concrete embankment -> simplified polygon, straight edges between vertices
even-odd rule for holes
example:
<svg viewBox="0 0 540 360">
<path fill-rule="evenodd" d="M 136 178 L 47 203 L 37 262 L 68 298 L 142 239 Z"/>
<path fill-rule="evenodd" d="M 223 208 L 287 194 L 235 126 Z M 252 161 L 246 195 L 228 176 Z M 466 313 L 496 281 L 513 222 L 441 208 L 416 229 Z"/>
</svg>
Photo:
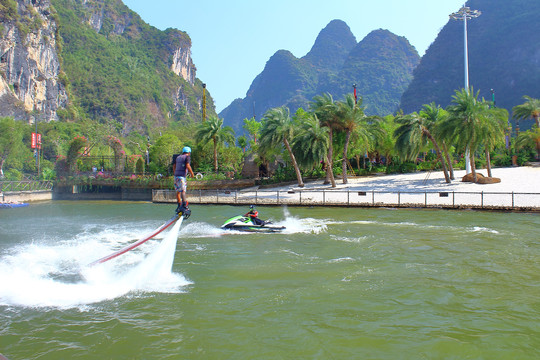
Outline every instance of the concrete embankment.
<svg viewBox="0 0 540 360">
<path fill-rule="evenodd" d="M 0 198 L 0 202 L 10 203 L 10 202 L 14 203 L 31 202 L 39 201 L 52 200 L 53 196 L 52 190 L 33 190 L 31 191 L 22 191 L 4 192 Z"/>
</svg>

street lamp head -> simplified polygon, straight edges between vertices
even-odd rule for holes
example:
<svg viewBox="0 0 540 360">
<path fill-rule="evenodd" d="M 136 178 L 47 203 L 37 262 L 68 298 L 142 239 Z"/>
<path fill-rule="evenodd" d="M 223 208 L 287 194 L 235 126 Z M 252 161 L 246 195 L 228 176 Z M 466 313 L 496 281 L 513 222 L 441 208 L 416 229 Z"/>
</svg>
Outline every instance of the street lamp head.
<svg viewBox="0 0 540 360">
<path fill-rule="evenodd" d="M 463 6 L 460 10 L 449 15 L 451 19 L 456 20 L 462 20 L 475 18 L 480 16 L 481 15 L 481 11 L 477 10 L 472 10 L 468 7 L 467 6 Z"/>
</svg>

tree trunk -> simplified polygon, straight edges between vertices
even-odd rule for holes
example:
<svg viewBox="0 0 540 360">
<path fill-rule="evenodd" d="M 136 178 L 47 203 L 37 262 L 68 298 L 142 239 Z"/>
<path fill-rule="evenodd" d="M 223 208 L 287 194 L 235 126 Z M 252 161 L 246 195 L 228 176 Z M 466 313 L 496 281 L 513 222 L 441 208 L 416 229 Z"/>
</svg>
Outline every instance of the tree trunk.
<svg viewBox="0 0 540 360">
<path fill-rule="evenodd" d="M 540 139 L 537 138 L 536 142 L 537 154 L 537 159 L 540 159 Z M 536 115 L 532 117 L 534 118 L 536 122 L 537 128 L 540 128 L 540 115 Z"/>
<path fill-rule="evenodd" d="M 295 170 L 298 182 L 298 186 L 302 188 L 304 185 L 302 178 L 301 173 L 292 150 L 288 141 L 284 137 L 284 143 L 289 153 L 294 169 Z"/>
<path fill-rule="evenodd" d="M 432 143 L 435 148 L 437 155 L 442 167 L 446 183 L 451 183 L 451 181 L 446 167 L 444 158 L 443 157 L 440 149 L 437 142 L 436 141 L 429 131 L 426 130 L 428 129 L 424 129 L 424 132 L 429 139 Z"/>
<path fill-rule="evenodd" d="M 469 156 L 470 160 L 471 171 L 473 175 L 474 183 L 477 183 L 477 175 L 476 171 L 474 155 L 473 152 L 470 152 Z"/>
<path fill-rule="evenodd" d="M 217 142 L 216 138 L 213 139 L 214 151 L 214 168 L 216 173 L 218 173 L 218 166 L 217 149 Z"/>
<path fill-rule="evenodd" d="M 486 160 L 487 174 L 490 179 L 492 176 L 491 168 L 490 153 L 488 149 L 486 148 L 485 152 L 486 156 Z"/>
<path fill-rule="evenodd" d="M 343 153 L 342 166 L 342 170 L 343 184 L 347 184 L 348 183 L 347 174 L 347 158 L 348 148 L 351 132 L 349 128 L 346 133 L 346 135 Z"/>
<path fill-rule="evenodd" d="M 454 171 L 452 161 L 449 154 L 448 149 L 445 142 L 443 141 L 442 145 L 445 155 L 448 166 L 449 173 L 450 177 L 451 180 L 455 180 Z"/>
<path fill-rule="evenodd" d="M 336 187 L 336 184 L 334 176 L 333 171 L 331 168 L 330 170 L 327 174 L 329 175 L 330 179 L 331 187 L 334 188 Z M 330 161 L 330 158 L 328 154 L 327 156 L 327 160 Z"/>
<path fill-rule="evenodd" d="M 333 179 L 333 165 L 332 161 L 333 155 L 333 131 L 330 127 L 329 136 L 329 147 L 327 159 L 328 161 L 326 169 L 326 177 L 324 183 L 325 185 L 331 183 L 331 176 Z M 331 187 L 335 187 L 334 185 Z"/>
</svg>

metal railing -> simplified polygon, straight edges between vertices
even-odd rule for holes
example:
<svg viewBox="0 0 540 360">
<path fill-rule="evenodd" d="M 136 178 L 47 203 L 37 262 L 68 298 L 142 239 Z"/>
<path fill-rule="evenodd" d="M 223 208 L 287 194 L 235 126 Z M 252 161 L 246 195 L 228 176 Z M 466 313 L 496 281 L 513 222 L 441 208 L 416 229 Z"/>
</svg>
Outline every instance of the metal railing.
<svg viewBox="0 0 540 360">
<path fill-rule="evenodd" d="M 433 191 L 417 192 L 405 191 L 401 192 L 342 190 L 290 190 L 286 191 L 264 190 L 193 190 L 188 192 L 188 200 L 194 204 L 233 204 L 284 205 L 317 206 L 383 207 L 410 207 L 433 208 L 469 209 L 531 210 L 536 211 L 540 210 L 540 193 L 522 193 L 512 192 L 508 193 L 494 192 L 461 192 L 451 191 L 447 192 Z M 174 190 L 153 190 L 153 202 L 176 202 L 176 196 Z"/>
<path fill-rule="evenodd" d="M 50 180 L 44 181 L 36 181 L 26 180 L 24 181 L 0 181 L 0 192 L 7 192 L 30 191 L 49 191 L 53 189 L 54 182 Z"/>
</svg>

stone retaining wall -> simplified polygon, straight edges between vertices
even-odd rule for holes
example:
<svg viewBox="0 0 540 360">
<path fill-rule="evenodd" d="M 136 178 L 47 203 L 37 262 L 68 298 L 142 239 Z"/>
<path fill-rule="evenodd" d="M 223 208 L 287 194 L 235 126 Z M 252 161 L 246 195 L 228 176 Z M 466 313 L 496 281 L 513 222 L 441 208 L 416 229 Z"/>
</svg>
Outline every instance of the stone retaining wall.
<svg viewBox="0 0 540 360">
<path fill-rule="evenodd" d="M 28 202 L 41 201 L 52 200 L 53 196 L 53 192 L 50 190 L 38 190 L 34 191 L 24 191 L 8 192 L 4 192 L 0 197 L 0 202 Z"/>
</svg>

